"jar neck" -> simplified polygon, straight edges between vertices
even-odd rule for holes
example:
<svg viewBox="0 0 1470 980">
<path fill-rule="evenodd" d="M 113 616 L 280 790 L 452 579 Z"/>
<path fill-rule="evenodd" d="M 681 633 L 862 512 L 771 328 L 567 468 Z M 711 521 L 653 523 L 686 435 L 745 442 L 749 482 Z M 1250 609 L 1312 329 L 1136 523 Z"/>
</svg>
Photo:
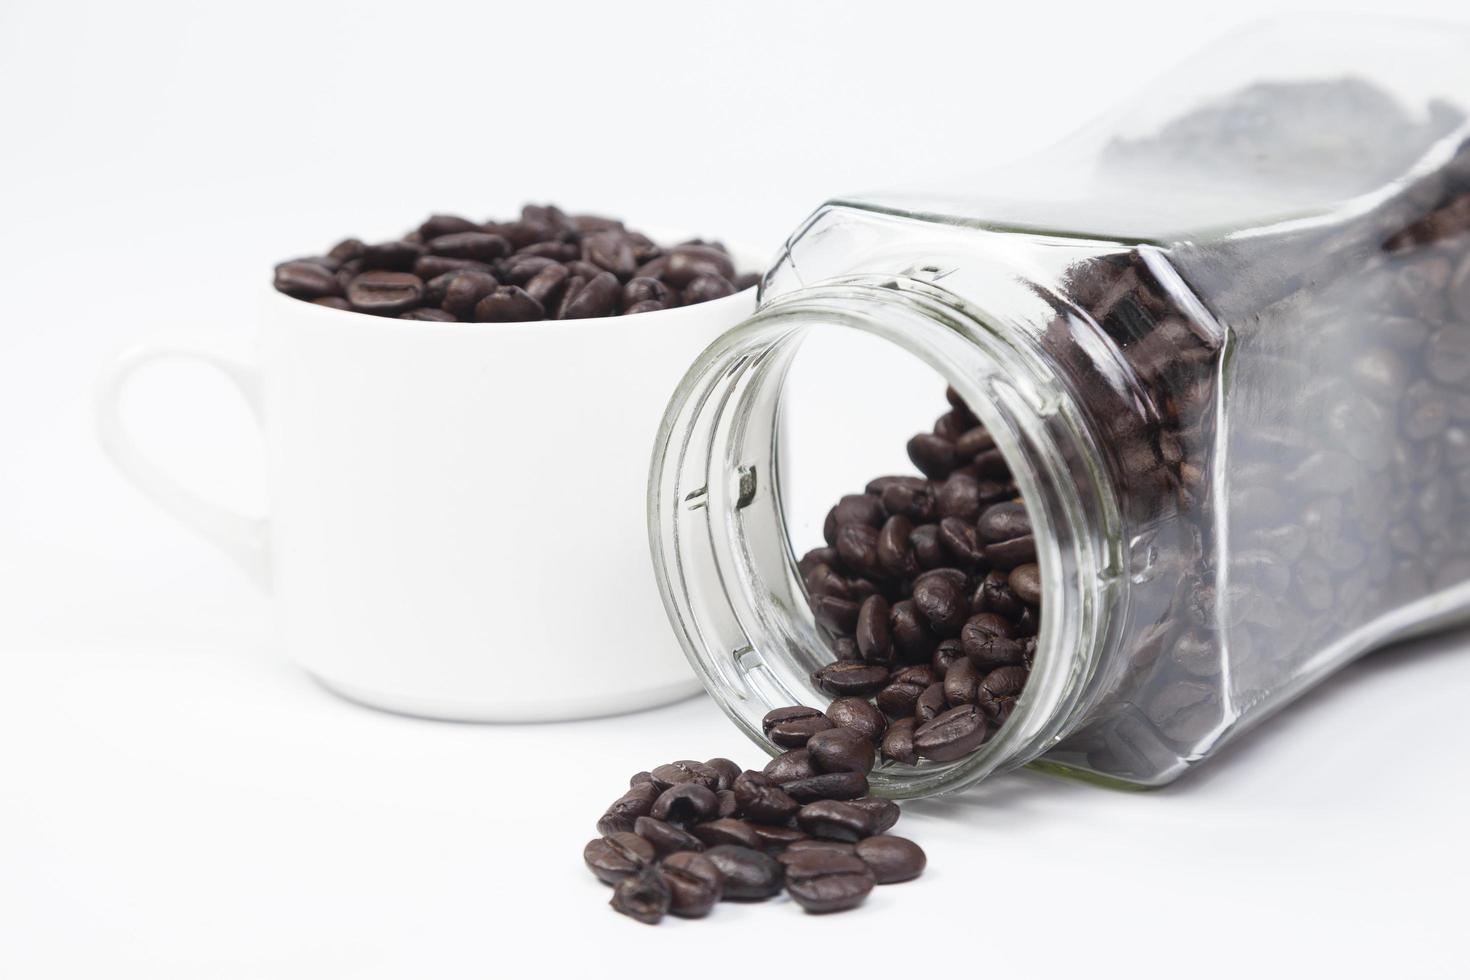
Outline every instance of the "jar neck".
<svg viewBox="0 0 1470 980">
<path fill-rule="evenodd" d="M 799 703 L 823 706 L 829 698 L 814 687 L 809 675 L 832 657 L 810 613 L 782 507 L 779 419 L 786 376 L 805 335 L 815 326 L 849 329 L 881 337 L 926 363 L 954 386 L 994 437 L 1024 497 L 1032 521 L 1043 582 L 1043 611 L 1031 676 L 1008 721 L 980 749 L 956 763 L 882 766 L 869 780 L 877 793 L 900 798 L 942 793 L 1034 760 L 1068 732 L 1079 717 L 1113 611 L 1123 598 L 1128 580 L 1118 574 L 1118 512 L 1100 455 L 1077 405 L 1038 344 L 1045 326 L 986 311 L 928 283 L 906 278 L 863 276 L 803 288 L 773 300 L 706 350 L 682 381 L 666 413 L 654 453 L 649 496 L 649 528 L 657 576 L 670 619 L 692 664 L 721 708 L 753 739 L 775 753 L 761 732 L 761 718 L 770 708 Z"/>
</svg>

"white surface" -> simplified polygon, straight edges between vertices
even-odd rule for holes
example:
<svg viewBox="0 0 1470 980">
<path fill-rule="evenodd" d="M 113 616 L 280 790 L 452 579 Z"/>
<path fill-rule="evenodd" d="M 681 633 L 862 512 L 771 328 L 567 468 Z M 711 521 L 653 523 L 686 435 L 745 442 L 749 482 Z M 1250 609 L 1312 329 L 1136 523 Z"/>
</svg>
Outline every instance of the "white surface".
<svg viewBox="0 0 1470 980">
<path fill-rule="evenodd" d="M 689 968 L 655 956 L 681 950 L 719 976 L 740 962 L 731 945 L 752 941 L 784 976 L 827 962 L 841 939 L 868 970 L 1035 976 L 1463 976 L 1465 753 L 1470 637 L 1435 640 L 1358 665 L 1187 780 L 1161 793 L 1124 796 L 1026 774 L 999 779 L 964 799 L 912 807 L 901 828 L 929 849 L 933 870 L 918 883 L 882 889 L 863 913 L 811 920 L 787 904 L 720 908 L 710 920 L 648 929 L 612 914 L 578 856 L 596 815 L 630 772 L 675 756 L 756 758 L 703 698 L 644 715 L 560 725 L 492 727 L 424 722 L 363 710 L 320 691 L 276 647 L 265 604 L 240 573 L 119 480 L 94 445 L 86 400 L 107 352 L 165 326 L 246 338 L 257 288 L 273 259 L 326 246 L 342 233 L 395 234 L 436 208 L 492 216 L 531 198 L 614 211 L 646 225 L 696 225 L 771 247 L 822 197 L 957 162 L 1030 150 L 1136 87 L 1193 35 L 1212 33 L 1268 6 L 1254 1 L 1181 12 L 1179 4 L 909 4 L 597 5 L 584 14 L 565 5 L 47 4 L 14 0 L 0 8 L 0 296 L 0 977 L 514 977 L 542 959 L 596 977 Z M 200 492 L 258 511 L 260 450 L 245 409 L 211 375 L 164 365 L 124 405 L 152 454 L 180 469 Z M 1452 15 L 1456 3 L 1355 4 Z"/>
</svg>

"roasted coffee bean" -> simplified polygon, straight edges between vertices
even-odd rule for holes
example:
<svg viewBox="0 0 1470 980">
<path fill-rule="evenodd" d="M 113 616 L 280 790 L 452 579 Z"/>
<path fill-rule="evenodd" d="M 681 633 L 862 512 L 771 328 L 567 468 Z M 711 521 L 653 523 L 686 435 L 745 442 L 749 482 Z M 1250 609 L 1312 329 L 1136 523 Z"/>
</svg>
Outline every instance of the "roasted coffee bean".
<svg viewBox="0 0 1470 980">
<path fill-rule="evenodd" d="M 933 518 L 935 506 L 933 493 L 927 481 L 916 480 L 886 484 L 882 491 L 880 501 L 886 513 L 893 516 L 903 516 L 919 525 Z"/>
<path fill-rule="evenodd" d="M 635 823 L 638 818 L 649 813 L 661 789 L 655 785 L 648 783 L 632 784 L 629 790 L 611 804 L 597 823 L 598 832 L 604 835 L 635 830 Z"/>
<path fill-rule="evenodd" d="M 727 254 L 710 246 L 685 244 L 676 246 L 668 251 L 667 260 L 660 278 L 674 287 L 682 289 L 698 278 L 705 276 L 716 276 L 727 281 L 736 277 L 733 263 Z"/>
<path fill-rule="evenodd" d="M 915 583 L 912 594 L 914 605 L 937 635 L 947 637 L 956 635 L 969 617 L 969 598 L 966 594 L 963 574 L 959 575 L 959 583 L 952 577 L 939 575 L 931 572 L 924 575 Z"/>
<path fill-rule="evenodd" d="M 826 665 L 813 674 L 813 682 L 824 691 L 835 696 L 863 696 L 875 693 L 888 683 L 889 670 L 883 666 L 860 663 L 838 662 Z"/>
<path fill-rule="evenodd" d="M 447 235 L 464 232 L 477 232 L 481 230 L 479 225 L 459 216 L 443 214 L 432 215 L 421 224 L 417 230 L 420 238 L 425 242 Z"/>
<path fill-rule="evenodd" d="M 698 783 L 689 782 L 676 785 L 664 790 L 655 801 L 649 814 L 653 818 L 680 825 L 685 825 L 717 818 L 719 810 L 719 801 L 714 791 Z"/>
<path fill-rule="evenodd" d="M 716 757 L 705 761 L 704 765 L 717 774 L 717 783 L 714 788 L 718 791 L 722 791 L 732 789 L 734 782 L 743 772 L 740 766 L 728 758 Z"/>
<path fill-rule="evenodd" d="M 974 566 L 982 560 L 982 553 L 975 526 L 961 519 L 952 517 L 942 519 L 939 524 L 939 540 L 948 555 L 967 566 Z"/>
<path fill-rule="evenodd" d="M 895 720 L 889 726 L 884 734 L 881 747 L 884 757 L 906 764 L 913 764 L 917 759 L 913 744 L 913 735 L 916 725 L 916 717 L 908 717 Z M 939 693 L 942 699 L 942 687 Z"/>
<path fill-rule="evenodd" d="M 424 255 L 415 261 L 412 272 L 420 278 L 426 281 L 451 272 L 474 271 L 493 274 L 493 267 L 486 263 L 471 260 L 432 255 Z"/>
<path fill-rule="evenodd" d="M 783 783 L 782 788 L 797 801 L 804 804 L 823 799 L 846 800 L 868 795 L 868 782 L 865 773 L 853 771 L 842 771 L 817 774 Z"/>
<path fill-rule="evenodd" d="M 802 807 L 796 818 L 798 826 L 813 837 L 853 842 L 872 835 L 872 818 L 866 810 L 838 800 L 821 800 Z"/>
<path fill-rule="evenodd" d="M 915 528 L 908 539 L 919 567 L 926 569 L 933 569 L 943 566 L 948 557 L 940 538 L 938 525 L 926 524 Z"/>
<path fill-rule="evenodd" d="M 328 252 L 328 257 L 339 262 L 345 262 L 356 259 L 360 259 L 364 252 L 366 247 L 362 241 L 354 238 L 349 238 L 341 241 Z"/>
<path fill-rule="evenodd" d="M 914 733 L 914 749 L 919 756 L 938 762 L 949 762 L 962 758 L 979 747 L 986 737 L 986 723 L 983 713 L 976 705 L 967 704 L 950 709 L 917 727 Z"/>
<path fill-rule="evenodd" d="M 659 866 L 670 895 L 669 912 L 680 917 L 694 918 L 706 915 L 722 899 L 724 888 L 724 873 L 705 855 L 691 852 L 684 852 L 670 855 Z"/>
<path fill-rule="evenodd" d="M 657 302 L 666 307 L 677 305 L 677 297 L 673 290 L 660 280 L 652 277 L 634 277 L 627 282 L 622 291 L 622 302 L 625 308 L 647 301 Z"/>
<path fill-rule="evenodd" d="M 833 644 L 833 653 L 836 660 L 848 662 L 858 662 L 863 659 L 855 641 L 848 637 L 838 637 Z"/>
<path fill-rule="evenodd" d="M 768 853 L 779 852 L 796 843 L 807 839 L 805 832 L 783 824 L 769 824 L 753 822 L 750 824 L 762 842 L 763 847 Z"/>
<path fill-rule="evenodd" d="M 674 762 L 661 765 L 652 770 L 650 775 L 654 784 L 661 790 L 685 783 L 696 783 L 714 791 L 719 788 L 720 773 L 715 769 L 704 763 L 693 760 L 679 760 Z"/>
<path fill-rule="evenodd" d="M 890 614 L 890 627 L 897 659 L 904 664 L 924 663 L 930 659 L 938 639 L 928 627 L 912 600 L 903 600 L 893 605 Z"/>
<path fill-rule="evenodd" d="M 942 680 L 950 667 L 955 661 L 964 657 L 965 653 L 962 641 L 956 638 L 952 638 L 941 641 L 936 648 L 931 661 L 931 666 L 935 679 Z"/>
<path fill-rule="evenodd" d="M 325 296 L 310 300 L 312 304 L 345 311 L 352 311 L 353 307 L 344 297 L 338 296 Z"/>
<path fill-rule="evenodd" d="M 579 286 L 574 285 L 576 278 L 569 280 L 563 300 L 557 311 L 557 319 L 579 319 L 612 315 L 616 313 L 621 291 L 620 283 L 612 273 L 602 272 Z"/>
<path fill-rule="evenodd" d="M 331 269 L 308 259 L 282 263 L 275 268 L 274 284 L 276 289 L 298 299 L 311 299 L 340 295 L 343 291 L 342 286 Z"/>
<path fill-rule="evenodd" d="M 647 816 L 639 816 L 634 823 L 633 829 L 636 834 L 649 842 L 659 856 L 663 856 L 683 851 L 702 851 L 705 846 L 703 841 L 683 828 L 670 823 Z"/>
<path fill-rule="evenodd" d="M 492 293 L 479 301 L 475 308 L 474 319 L 479 322 L 517 322 L 543 319 L 546 313 L 539 303 L 518 286 L 501 286 Z"/>
<path fill-rule="evenodd" d="M 671 893 L 663 875 L 657 868 L 646 868 L 619 881 L 615 887 L 610 904 L 615 910 L 645 924 L 657 924 L 670 909 Z"/>
<path fill-rule="evenodd" d="M 1022 646 L 1009 636 L 1015 630 L 1011 624 L 995 614 L 981 613 L 970 619 L 961 632 L 961 639 L 966 656 L 979 669 L 987 671 L 996 667 L 1022 663 Z"/>
<path fill-rule="evenodd" d="M 764 716 L 762 722 L 763 733 L 775 744 L 789 748 L 801 747 L 811 735 L 833 725 L 819 709 L 800 706 L 773 709 Z"/>
<path fill-rule="evenodd" d="M 752 827 L 742 820 L 723 817 L 691 826 L 690 832 L 709 847 L 732 844 L 763 850 L 763 842 Z"/>
<path fill-rule="evenodd" d="M 914 529 L 911 520 L 901 515 L 896 515 L 888 518 L 881 528 L 877 542 L 878 561 L 884 573 L 891 578 L 899 579 L 916 575 L 921 571 L 918 559 L 910 539 Z"/>
<path fill-rule="evenodd" d="M 584 861 L 596 876 L 606 883 L 613 884 L 652 864 L 656 858 L 656 852 L 652 844 L 632 832 L 619 832 L 591 840 L 584 848 Z"/>
<path fill-rule="evenodd" d="M 969 659 L 957 661 L 949 670 L 943 681 L 946 704 L 952 707 L 976 703 L 977 692 L 981 679 L 981 674 Z"/>
<path fill-rule="evenodd" d="M 419 305 L 424 295 L 424 283 L 418 277 L 406 272 L 382 271 L 370 271 L 359 274 L 351 280 L 346 289 L 346 296 L 356 311 L 378 315 L 393 316 Z"/>
<path fill-rule="evenodd" d="M 841 633 L 851 633 L 857 626 L 860 608 L 859 602 L 830 595 L 817 595 L 812 599 L 811 606 L 815 617 L 819 623 Z"/>
<path fill-rule="evenodd" d="M 966 431 L 955 439 L 955 450 L 958 457 L 962 460 L 972 460 L 978 455 L 995 448 L 994 440 L 988 431 L 981 426 L 976 426 Z"/>
<path fill-rule="evenodd" d="M 543 309 L 554 309 L 561 300 L 563 291 L 570 275 L 565 266 L 555 264 L 542 269 L 525 282 L 523 287 L 527 295 L 542 305 Z"/>
<path fill-rule="evenodd" d="M 723 298 L 734 294 L 736 290 L 732 283 L 722 277 L 707 275 L 698 277 L 689 283 L 681 292 L 680 296 L 682 304 L 691 305 Z"/>
<path fill-rule="evenodd" d="M 719 808 L 717 812 L 717 817 L 722 819 L 737 816 L 738 806 L 733 790 L 726 789 L 716 791 Z"/>
<path fill-rule="evenodd" d="M 834 544 L 845 566 L 858 574 L 874 577 L 882 576 L 882 568 L 878 561 L 877 548 L 878 533 L 876 529 L 865 524 L 850 523 L 839 525 Z"/>
<path fill-rule="evenodd" d="M 458 318 L 445 310 L 428 307 L 419 307 L 405 312 L 398 315 L 398 319 L 407 320 L 435 322 L 458 322 Z"/>
<path fill-rule="evenodd" d="M 764 823 L 783 823 L 790 820 L 798 810 L 799 804 L 777 784 L 773 778 L 763 773 L 748 772 L 741 775 L 735 782 L 734 789 L 738 814 L 747 820 Z"/>
<path fill-rule="evenodd" d="M 381 270 L 403 272 L 410 271 L 417 259 L 427 252 L 422 245 L 405 241 L 393 241 L 364 246 L 360 258 L 362 270 Z"/>
<path fill-rule="evenodd" d="M 866 525 L 876 529 L 884 524 L 886 516 L 879 501 L 869 494 L 852 494 L 843 496 L 831 513 L 839 525 L 854 523 Z"/>
<path fill-rule="evenodd" d="M 784 870 L 781 864 L 762 851 L 737 845 L 718 845 L 705 852 L 704 857 L 720 871 L 723 881 L 723 898 L 727 900 L 746 901 L 761 901 L 779 893 L 784 883 Z"/>
<path fill-rule="evenodd" d="M 935 681 L 936 677 L 932 667 L 916 665 L 904 668 L 891 675 L 890 683 L 876 695 L 875 701 L 882 714 L 895 718 L 913 715 L 919 697 L 927 687 Z"/>
<path fill-rule="evenodd" d="M 460 319 L 468 320 L 474 317 L 477 306 L 482 299 L 491 294 L 500 286 L 494 276 L 487 273 L 471 271 L 464 271 L 452 274 L 445 285 L 440 306 Z"/>
<path fill-rule="evenodd" d="M 1023 666 L 1004 666 L 988 672 L 978 687 L 977 702 L 991 723 L 998 727 L 1004 724 L 1009 717 L 1028 679 L 1029 671 Z"/>
<path fill-rule="evenodd" d="M 1011 589 L 1020 600 L 1031 605 L 1039 605 L 1041 601 L 1041 578 L 1039 566 L 1032 563 L 1019 566 L 1011 570 L 1008 579 L 1008 583 Z"/>
<path fill-rule="evenodd" d="M 945 686 L 943 682 L 935 682 L 922 691 L 916 703 L 914 717 L 920 724 L 928 722 L 946 710 L 947 705 L 945 693 Z"/>
<path fill-rule="evenodd" d="M 865 774 L 871 770 L 874 763 L 874 747 L 872 742 L 857 732 L 847 728 L 832 728 L 813 735 L 807 742 L 806 749 L 813 766 L 820 772 L 859 772 Z"/>
<path fill-rule="evenodd" d="M 763 773 L 779 785 L 784 785 L 794 781 L 815 775 L 816 771 L 805 749 L 793 749 L 775 757 L 765 766 Z"/>
<path fill-rule="evenodd" d="M 782 854 L 776 858 L 784 864 L 793 860 L 798 860 L 800 854 L 814 851 L 852 855 L 856 853 L 854 844 L 850 842 L 831 839 L 825 839 L 808 837 L 802 841 L 789 845 Z"/>
<path fill-rule="evenodd" d="M 627 280 L 631 278 L 638 265 L 631 245 L 624 234 L 612 231 L 589 234 L 582 240 L 581 249 L 583 259 L 609 272 L 621 280 Z"/>
<path fill-rule="evenodd" d="M 981 496 L 978 482 L 974 477 L 961 473 L 952 475 L 940 485 L 935 496 L 936 513 L 940 518 L 953 517 L 969 523 L 974 523 L 978 518 L 981 507 Z"/>
<path fill-rule="evenodd" d="M 641 771 L 631 776 L 629 782 L 630 788 L 645 784 L 652 785 L 656 785 L 651 773 L 647 771 Z"/>
<path fill-rule="evenodd" d="M 910 439 L 907 445 L 908 454 L 912 462 L 924 475 L 932 480 L 941 480 L 948 476 L 955 467 L 957 462 L 953 443 L 943 437 L 927 433 L 921 433 Z"/>
<path fill-rule="evenodd" d="M 1027 563 L 1035 563 L 1037 556 L 1034 538 L 1028 535 L 997 543 L 985 545 L 983 552 L 984 560 L 999 569 L 1008 570 Z"/>
<path fill-rule="evenodd" d="M 972 465 L 977 476 L 998 479 L 1010 479 L 1011 475 L 1008 462 L 998 449 L 991 449 L 978 453 L 973 459 Z"/>
<path fill-rule="evenodd" d="M 871 834 L 884 834 L 896 824 L 901 815 L 900 807 L 891 800 L 868 796 L 848 801 L 849 805 L 866 811 L 869 817 Z"/>
<path fill-rule="evenodd" d="M 859 697 L 842 697 L 831 702 L 825 713 L 826 718 L 836 726 L 853 731 L 862 737 L 871 741 L 877 741 L 887 726 L 887 721 L 882 712 L 866 699 Z"/>
<path fill-rule="evenodd" d="M 925 853 L 917 844 L 905 838 L 893 836 L 871 836 L 855 844 L 855 853 L 872 871 L 877 884 L 899 883 L 918 877 L 926 867 L 927 859 Z"/>
<path fill-rule="evenodd" d="M 893 646 L 889 620 L 891 608 L 888 602 L 880 595 L 873 595 L 864 600 L 859 610 L 855 631 L 855 641 L 862 656 L 869 661 L 885 663 L 891 658 Z"/>
<path fill-rule="evenodd" d="M 1031 534 L 1031 525 L 1024 505 L 1018 502 L 1005 502 L 992 505 L 982 513 L 977 524 L 977 530 L 981 539 L 987 543 L 993 543 L 1006 541 Z"/>
<path fill-rule="evenodd" d="M 991 570 L 986 576 L 973 596 L 971 608 L 974 613 L 990 612 L 1004 618 L 1013 619 L 1020 615 L 1024 606 L 1020 599 L 1010 587 L 1008 574 L 998 570 Z"/>
<path fill-rule="evenodd" d="M 875 876 L 864 861 L 856 856 L 832 851 L 813 850 L 799 853 L 786 863 L 785 870 L 787 892 L 809 913 L 829 913 L 851 909 L 862 903 L 875 886 Z"/>
</svg>

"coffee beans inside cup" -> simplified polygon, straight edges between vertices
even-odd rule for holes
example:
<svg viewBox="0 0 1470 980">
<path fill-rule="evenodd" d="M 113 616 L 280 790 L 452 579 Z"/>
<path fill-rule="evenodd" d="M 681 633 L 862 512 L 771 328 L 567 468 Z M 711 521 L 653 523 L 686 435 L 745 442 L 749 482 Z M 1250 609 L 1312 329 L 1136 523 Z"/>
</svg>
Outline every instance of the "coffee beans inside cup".
<svg viewBox="0 0 1470 980">
<path fill-rule="evenodd" d="M 278 291 L 315 304 L 372 315 L 422 321 L 509 322 L 607 317 L 671 309 L 723 298 L 756 284 L 758 275 L 739 271 L 723 244 L 695 239 L 666 247 L 610 218 L 591 215 L 567 215 L 555 206 L 526 205 L 517 220 L 477 222 L 453 215 L 434 215 L 398 240 L 369 244 L 349 237 L 322 255 L 291 260 L 277 265 L 273 284 Z"/>
</svg>

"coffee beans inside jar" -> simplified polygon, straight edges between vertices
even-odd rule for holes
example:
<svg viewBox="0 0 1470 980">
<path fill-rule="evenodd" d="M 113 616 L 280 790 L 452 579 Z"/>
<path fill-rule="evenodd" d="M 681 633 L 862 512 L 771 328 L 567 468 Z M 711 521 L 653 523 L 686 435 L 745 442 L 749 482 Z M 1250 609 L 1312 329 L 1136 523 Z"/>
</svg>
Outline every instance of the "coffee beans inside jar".
<svg viewBox="0 0 1470 980">
<path fill-rule="evenodd" d="M 553 319 L 582 319 L 661 311 L 723 298 L 756 284 L 758 275 L 740 271 L 722 243 L 693 240 L 666 246 L 614 219 L 591 215 L 567 215 L 555 206 L 526 205 L 517 220 L 477 222 L 453 215 L 433 215 L 401 239 L 373 244 L 346 238 L 324 254 L 282 262 L 275 269 L 274 288 L 295 298 L 341 310 L 419 321 L 514 322 Z"/>
</svg>

